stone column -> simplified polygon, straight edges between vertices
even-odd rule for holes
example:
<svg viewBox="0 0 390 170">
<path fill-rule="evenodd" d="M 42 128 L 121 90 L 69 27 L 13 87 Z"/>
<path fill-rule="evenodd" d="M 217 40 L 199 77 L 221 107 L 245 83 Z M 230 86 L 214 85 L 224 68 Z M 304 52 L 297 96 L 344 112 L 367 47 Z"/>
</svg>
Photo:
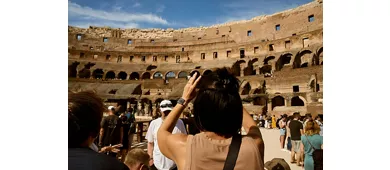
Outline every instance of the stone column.
<svg viewBox="0 0 390 170">
<path fill-rule="evenodd" d="M 285 106 L 289 106 L 287 107 L 291 106 L 291 97 L 285 97 Z"/>
<path fill-rule="evenodd" d="M 240 77 L 244 77 L 244 69 L 240 69 Z"/>
<path fill-rule="evenodd" d="M 132 73 L 128 74 L 127 75 L 126 80 L 129 80 L 130 78 L 130 74 Z"/>
<path fill-rule="evenodd" d="M 106 78 L 106 76 L 107 72 L 104 72 L 103 75 L 102 79 L 105 80 Z"/>
<path fill-rule="evenodd" d="M 260 68 L 255 68 L 256 74 L 257 75 L 261 74 L 260 73 Z"/>
</svg>

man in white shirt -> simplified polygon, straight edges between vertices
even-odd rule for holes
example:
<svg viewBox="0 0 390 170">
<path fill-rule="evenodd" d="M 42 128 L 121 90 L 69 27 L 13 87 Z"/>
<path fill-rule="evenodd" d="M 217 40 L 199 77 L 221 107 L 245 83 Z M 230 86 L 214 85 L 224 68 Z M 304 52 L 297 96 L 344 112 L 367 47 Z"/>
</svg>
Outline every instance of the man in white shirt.
<svg viewBox="0 0 390 170">
<path fill-rule="evenodd" d="M 177 169 L 176 164 L 171 160 L 163 155 L 160 151 L 157 140 L 157 132 L 164 120 L 173 108 L 171 101 L 167 100 L 163 100 L 160 104 L 160 110 L 162 114 L 161 118 L 156 119 L 151 122 L 146 135 L 146 138 L 148 142 L 147 149 L 148 147 L 148 153 L 151 158 L 152 163 L 156 169 L 161 170 L 172 170 Z M 185 127 L 183 121 L 179 119 L 176 123 L 176 125 L 171 133 L 176 134 L 178 133 L 187 134 L 186 128 Z M 151 164 L 152 168 L 153 170 L 153 166 Z"/>
</svg>

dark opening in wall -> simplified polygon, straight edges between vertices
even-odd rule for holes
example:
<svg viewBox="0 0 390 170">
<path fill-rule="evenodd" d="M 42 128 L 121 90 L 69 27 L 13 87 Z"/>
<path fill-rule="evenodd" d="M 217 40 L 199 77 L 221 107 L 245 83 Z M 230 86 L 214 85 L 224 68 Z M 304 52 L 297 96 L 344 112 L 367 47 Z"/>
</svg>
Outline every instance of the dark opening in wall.
<svg viewBox="0 0 390 170">
<path fill-rule="evenodd" d="M 296 36 L 296 33 L 293 33 L 292 36 Z"/>
<path fill-rule="evenodd" d="M 113 89 L 109 91 L 109 94 L 115 94 L 116 93 L 118 89 Z"/>
<path fill-rule="evenodd" d="M 304 106 L 304 101 L 297 96 L 296 96 L 292 98 L 291 99 L 291 106 Z"/>
<path fill-rule="evenodd" d="M 269 44 L 269 51 L 274 51 L 274 44 Z"/>
<path fill-rule="evenodd" d="M 230 57 L 231 53 L 231 51 L 227 51 L 227 57 Z"/>
<path fill-rule="evenodd" d="M 303 43 L 303 47 L 309 47 L 309 38 L 306 37 L 302 39 Z"/>
<path fill-rule="evenodd" d="M 97 69 L 93 71 L 92 75 L 94 79 L 102 79 L 104 74 L 103 70 L 101 69 Z"/>
<path fill-rule="evenodd" d="M 285 47 L 286 49 L 290 49 L 291 43 L 291 42 L 292 41 L 289 40 L 285 41 Z"/>
<path fill-rule="evenodd" d="M 106 37 L 104 37 L 103 40 L 103 42 L 108 42 L 108 38 Z"/>
<path fill-rule="evenodd" d="M 90 47 L 90 50 L 94 50 L 94 48 L 92 47 Z"/>
<path fill-rule="evenodd" d="M 222 37 L 225 37 L 225 35 L 222 35 Z"/>
<path fill-rule="evenodd" d="M 167 61 L 168 60 L 168 56 L 165 56 L 164 59 L 164 61 Z"/>
<path fill-rule="evenodd" d="M 153 61 L 156 62 L 157 60 L 157 56 L 153 56 Z"/>
<path fill-rule="evenodd" d="M 127 44 L 132 44 L 132 40 L 130 39 L 129 38 Z"/>
<path fill-rule="evenodd" d="M 254 47 L 254 54 L 256 54 L 258 52 L 259 48 L 260 47 Z"/>
<path fill-rule="evenodd" d="M 308 22 L 313 22 L 315 18 L 314 19 L 314 15 L 309 15 L 308 18 Z"/>
<path fill-rule="evenodd" d="M 184 48 L 182 48 L 182 52 L 184 52 Z"/>
<path fill-rule="evenodd" d="M 245 50 L 244 49 L 240 49 L 240 58 L 245 58 Z"/>
<path fill-rule="evenodd" d="M 111 58 L 111 56 L 110 55 L 106 55 L 106 60 L 110 60 Z"/>
<path fill-rule="evenodd" d="M 142 56 L 141 58 L 142 59 L 140 60 L 145 62 L 146 60 L 146 56 Z"/>
<path fill-rule="evenodd" d="M 149 42 L 154 43 L 156 41 L 153 39 Z"/>
<path fill-rule="evenodd" d="M 219 30 L 217 28 L 216 33 L 217 36 L 219 34 Z"/>
<path fill-rule="evenodd" d="M 80 53 L 80 58 L 84 58 L 85 56 L 85 54 L 84 53 Z"/>
<path fill-rule="evenodd" d="M 278 25 L 275 25 L 275 30 L 278 31 L 280 30 L 280 24 L 276 24 Z"/>
<path fill-rule="evenodd" d="M 130 56 L 130 62 L 132 62 L 134 58 L 134 56 Z"/>
<path fill-rule="evenodd" d="M 251 36 L 252 34 L 251 30 L 248 30 L 247 32 L 247 36 Z"/>
<path fill-rule="evenodd" d="M 177 39 L 173 39 L 173 42 L 177 42 Z"/>
<path fill-rule="evenodd" d="M 131 72 L 129 79 L 132 80 L 138 80 L 140 77 L 138 73 L 137 72 L 133 72 L 132 74 Z M 149 78 L 150 80 L 150 74 L 145 76 L 149 76 L 148 80 Z M 147 71 L 146 73 L 148 73 Z"/>
<path fill-rule="evenodd" d="M 201 37 L 199 37 L 198 40 L 201 40 Z"/>
<path fill-rule="evenodd" d="M 176 63 L 180 63 L 180 56 L 176 56 Z"/>
<path fill-rule="evenodd" d="M 217 52 L 213 52 L 213 57 L 214 59 L 218 58 L 218 53 Z"/>
<path fill-rule="evenodd" d="M 299 87 L 300 86 L 297 85 L 293 86 L 293 92 L 299 92 Z"/>
<path fill-rule="evenodd" d="M 262 38 L 261 42 L 265 42 L 267 40 L 263 39 Z"/>
<path fill-rule="evenodd" d="M 204 60 L 205 58 L 205 53 L 201 53 L 201 59 Z"/>
<path fill-rule="evenodd" d="M 122 56 L 120 54 L 117 59 L 117 63 L 123 62 L 122 61 Z"/>
<path fill-rule="evenodd" d="M 127 77 L 127 73 L 122 71 L 122 73 L 121 71 L 118 75 L 118 78 L 122 80 L 126 80 Z"/>
<path fill-rule="evenodd" d="M 82 35 L 81 34 L 77 34 L 76 36 L 77 40 L 81 40 L 82 39 Z"/>
</svg>

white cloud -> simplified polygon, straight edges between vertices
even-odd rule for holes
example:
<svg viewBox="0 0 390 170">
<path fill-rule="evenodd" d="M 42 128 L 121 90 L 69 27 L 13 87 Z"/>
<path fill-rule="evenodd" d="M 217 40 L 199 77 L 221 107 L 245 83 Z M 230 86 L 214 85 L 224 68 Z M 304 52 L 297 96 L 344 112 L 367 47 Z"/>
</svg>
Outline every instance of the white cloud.
<svg viewBox="0 0 390 170">
<path fill-rule="evenodd" d="M 159 13 L 163 12 L 165 9 L 165 5 L 159 5 L 157 8 L 156 12 Z"/>
<path fill-rule="evenodd" d="M 124 23 L 126 24 L 121 23 L 109 22 L 111 23 L 94 22 L 72 22 L 68 24 L 76 27 L 85 28 L 89 28 L 89 26 L 95 26 L 99 27 L 110 26 L 112 28 L 138 28 L 140 27 L 139 24 L 135 23 Z"/>
<path fill-rule="evenodd" d="M 141 5 L 141 4 L 137 2 L 133 5 L 134 8 L 142 6 Z"/>
<path fill-rule="evenodd" d="M 104 22 L 115 22 L 132 23 L 143 22 L 155 24 L 169 25 L 168 21 L 164 19 L 159 16 L 152 14 L 136 14 L 125 12 L 116 11 L 112 12 L 101 10 L 95 9 L 85 6 L 84 7 L 70 1 L 69 0 L 68 7 L 68 13 L 70 17 L 80 18 L 83 17 L 91 18 L 96 20 L 100 20 Z"/>
</svg>

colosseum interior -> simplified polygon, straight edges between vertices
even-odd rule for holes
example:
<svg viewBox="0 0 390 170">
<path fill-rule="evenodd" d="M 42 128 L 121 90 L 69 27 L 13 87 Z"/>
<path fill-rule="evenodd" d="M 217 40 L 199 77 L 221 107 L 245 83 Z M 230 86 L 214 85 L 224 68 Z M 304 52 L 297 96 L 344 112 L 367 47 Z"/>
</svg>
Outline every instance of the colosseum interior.
<svg viewBox="0 0 390 170">
<path fill-rule="evenodd" d="M 259 114 L 276 115 L 298 111 L 303 115 L 307 113 L 322 115 L 323 77 L 323 6 L 322 1 L 314 1 L 307 4 L 291 9 L 270 15 L 256 17 L 250 20 L 228 23 L 206 27 L 178 29 L 114 29 L 106 27 L 90 27 L 86 29 L 68 26 L 68 87 L 70 91 L 93 90 L 104 99 L 107 105 L 121 105 L 122 112 L 126 107 L 137 107 L 139 111 L 138 118 L 146 118 L 157 114 L 158 103 L 164 99 L 176 100 L 181 97 L 182 90 L 187 80 L 187 76 L 197 72 L 204 75 L 216 68 L 223 67 L 230 67 L 241 82 L 240 93 L 245 107 L 253 114 Z M 190 108 L 185 111 L 190 113 Z"/>
</svg>

